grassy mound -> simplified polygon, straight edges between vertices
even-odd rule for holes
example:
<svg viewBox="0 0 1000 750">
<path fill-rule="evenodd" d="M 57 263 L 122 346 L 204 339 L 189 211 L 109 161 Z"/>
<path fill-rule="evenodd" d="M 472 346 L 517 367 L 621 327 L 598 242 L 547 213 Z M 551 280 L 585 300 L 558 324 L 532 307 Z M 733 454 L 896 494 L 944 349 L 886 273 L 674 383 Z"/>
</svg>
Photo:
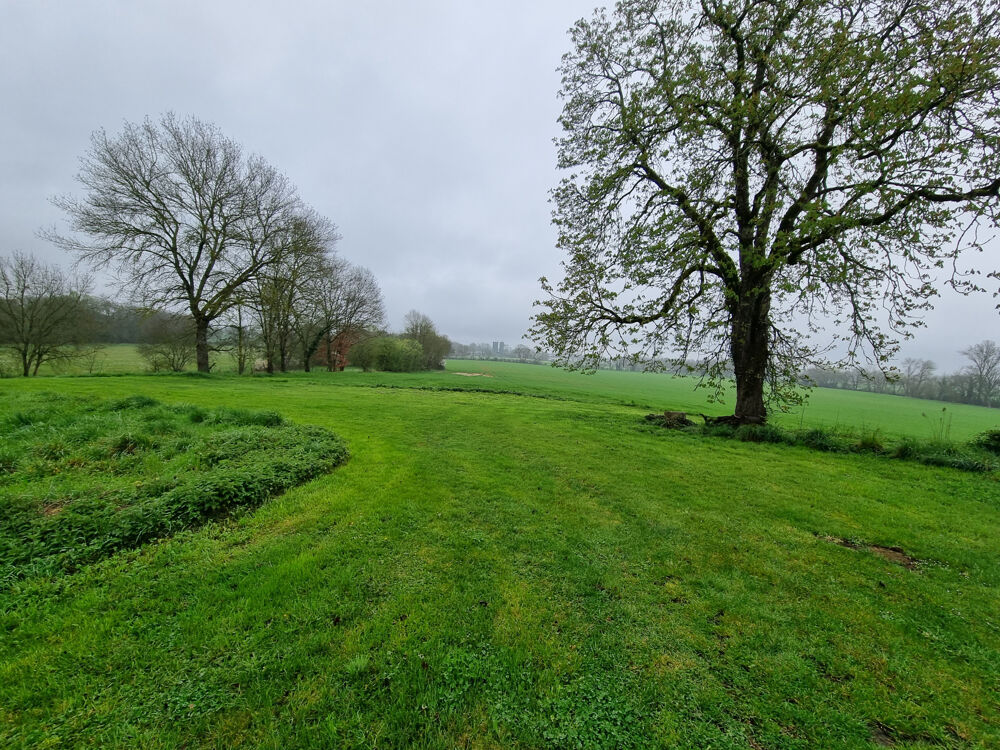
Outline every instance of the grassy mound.
<svg viewBox="0 0 1000 750">
<path fill-rule="evenodd" d="M 65 571 L 214 518 L 255 507 L 272 496 L 336 467 L 348 457 L 344 443 L 329 430 L 288 424 L 275 412 L 165 405 L 144 395 L 104 402 L 40 393 L 20 400 L 0 423 L 0 540 L 0 583 L 31 573 L 48 574 Z"/>
</svg>

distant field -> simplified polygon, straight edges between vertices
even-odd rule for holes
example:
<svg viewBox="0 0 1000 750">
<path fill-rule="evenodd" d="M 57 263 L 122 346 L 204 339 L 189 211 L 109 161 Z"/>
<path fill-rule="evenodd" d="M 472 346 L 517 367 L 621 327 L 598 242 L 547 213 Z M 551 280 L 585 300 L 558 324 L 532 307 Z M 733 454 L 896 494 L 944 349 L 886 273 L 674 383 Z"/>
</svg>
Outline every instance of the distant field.
<svg viewBox="0 0 1000 750">
<path fill-rule="evenodd" d="M 295 423 L 328 427 L 346 439 L 352 458 L 343 467 L 266 503 L 257 511 L 113 556 L 70 575 L 21 579 L 0 589 L 0 747 L 106 747 L 739 748 L 1000 748 L 1000 559 L 1000 486 L 994 477 L 860 455 L 831 455 L 794 447 L 751 444 L 649 428 L 639 418 L 649 408 L 704 408 L 686 380 L 608 372 L 589 377 L 524 365 L 451 361 L 447 372 L 419 375 L 349 373 L 251 377 L 189 375 L 10 379 L 0 382 L 0 420 L 15 426 L 23 393 L 117 398 L 140 393 L 168 404 L 277 410 Z M 881 403 L 895 425 L 921 425 L 920 415 L 898 418 L 891 407 L 906 400 L 824 391 L 802 418 L 865 422 Z M 440 390 L 482 388 L 513 393 Z"/>
<path fill-rule="evenodd" d="M 579 400 L 591 403 L 614 403 L 652 410 L 676 410 L 714 415 L 731 413 L 732 396 L 724 403 L 708 403 L 706 389 L 695 389 L 696 379 L 661 374 L 601 371 L 589 376 L 547 366 L 473 360 L 446 360 L 446 372 L 402 374 L 368 373 L 352 370 L 334 375 L 340 385 L 387 385 L 407 387 L 456 388 L 475 390 L 511 391 Z M 772 413 L 772 421 L 786 427 L 818 427 L 881 431 L 888 436 L 908 435 L 921 439 L 967 440 L 984 430 L 1000 428 L 1000 409 L 861 392 L 820 388 L 812 390 L 805 405 L 785 414 Z M 43 369 L 42 374 L 84 375 L 89 374 L 112 375 L 144 373 L 147 365 L 131 344 L 109 346 L 99 351 L 91 367 L 90 361 Z M 234 373 L 235 367 L 227 354 L 218 356 L 213 372 L 219 374 Z M 309 375 L 304 373 L 277 374 L 273 377 L 314 379 L 330 377 L 323 371 Z M 483 374 L 474 378 L 455 374 L 463 372 Z"/>
</svg>

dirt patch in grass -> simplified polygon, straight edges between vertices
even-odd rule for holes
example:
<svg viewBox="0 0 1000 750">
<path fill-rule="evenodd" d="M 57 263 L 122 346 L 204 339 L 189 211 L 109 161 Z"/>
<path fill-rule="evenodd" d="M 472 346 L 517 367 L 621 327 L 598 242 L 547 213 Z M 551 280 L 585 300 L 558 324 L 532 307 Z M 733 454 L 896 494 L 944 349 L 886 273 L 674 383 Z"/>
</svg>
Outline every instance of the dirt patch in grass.
<svg viewBox="0 0 1000 750">
<path fill-rule="evenodd" d="M 869 725 L 871 733 L 871 739 L 874 744 L 885 747 L 894 747 L 896 744 L 892 736 L 892 729 L 881 722 L 875 721 Z"/>
<path fill-rule="evenodd" d="M 829 536 L 820 536 L 824 540 L 851 549 L 868 551 L 878 555 L 889 561 L 900 565 L 910 570 L 916 569 L 919 561 L 909 555 L 902 549 L 898 547 L 890 547 L 874 544 L 864 544 L 841 538 Z"/>
<path fill-rule="evenodd" d="M 665 412 L 648 414 L 644 417 L 645 421 L 661 426 L 668 429 L 681 429 L 687 427 L 694 426 L 695 423 L 688 418 L 686 413 L 677 411 L 663 411 Z"/>
<path fill-rule="evenodd" d="M 470 377 L 484 377 L 491 378 L 495 376 L 486 373 L 464 372 L 454 372 L 453 374 L 461 376 Z"/>
</svg>

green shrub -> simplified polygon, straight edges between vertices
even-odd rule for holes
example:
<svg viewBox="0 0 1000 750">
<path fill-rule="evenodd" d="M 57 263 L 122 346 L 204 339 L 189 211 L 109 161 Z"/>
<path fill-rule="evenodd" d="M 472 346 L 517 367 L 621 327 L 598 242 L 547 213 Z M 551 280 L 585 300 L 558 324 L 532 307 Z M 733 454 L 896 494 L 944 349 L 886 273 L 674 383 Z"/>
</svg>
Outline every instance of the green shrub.
<svg viewBox="0 0 1000 750">
<path fill-rule="evenodd" d="M 736 434 L 736 429 L 734 426 L 726 424 L 705 424 L 702 428 L 703 434 L 714 437 L 727 438 L 733 438 Z"/>
<path fill-rule="evenodd" d="M 919 443 L 913 439 L 906 437 L 894 447 L 890 453 L 893 458 L 904 459 L 910 459 L 919 455 L 921 451 L 921 447 Z"/>
<path fill-rule="evenodd" d="M 978 435 L 972 440 L 972 444 L 993 454 L 1000 455 L 1000 429 L 994 429 L 982 433 Z"/>
<path fill-rule="evenodd" d="M 424 369 L 424 352 L 420 344 L 412 339 L 403 339 L 391 336 L 380 336 L 360 342 L 351 349 L 350 356 L 351 364 L 362 367 L 366 371 L 377 370 L 393 372 L 412 372 Z"/>
<path fill-rule="evenodd" d="M 786 434 L 780 429 L 772 425 L 766 424 L 745 424 L 738 427 L 735 432 L 735 437 L 739 440 L 744 442 L 765 443 L 776 443 L 789 442 Z"/>
<path fill-rule="evenodd" d="M 882 438 L 881 430 L 877 428 L 863 430 L 855 445 L 856 450 L 861 452 L 884 453 L 885 447 Z"/>
<path fill-rule="evenodd" d="M 917 457 L 920 462 L 928 465 L 939 466 L 974 472 L 988 472 L 995 469 L 995 464 L 973 454 L 962 451 L 945 452 L 921 454 Z"/>
<path fill-rule="evenodd" d="M 819 428 L 808 430 L 799 437 L 797 442 L 805 446 L 819 451 L 832 452 L 838 451 L 843 449 L 842 445 L 835 437 L 825 430 Z"/>
</svg>

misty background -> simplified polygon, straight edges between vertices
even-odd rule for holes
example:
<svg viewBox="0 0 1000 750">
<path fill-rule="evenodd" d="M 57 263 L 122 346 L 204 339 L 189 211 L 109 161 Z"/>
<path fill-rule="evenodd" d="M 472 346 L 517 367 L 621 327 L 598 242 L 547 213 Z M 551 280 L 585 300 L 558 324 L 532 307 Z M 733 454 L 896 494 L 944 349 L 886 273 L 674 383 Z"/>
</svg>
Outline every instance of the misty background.
<svg viewBox="0 0 1000 750">
<path fill-rule="evenodd" d="M 188 0 L 125 2 L 19 0 L 3 2 L 0 50 L 0 255 L 20 250 L 66 266 L 72 259 L 35 235 L 40 228 L 67 225 L 49 197 L 79 191 L 74 177 L 94 129 L 116 133 L 125 120 L 136 122 L 170 111 L 207 120 L 289 176 L 306 202 L 339 225 L 340 255 L 373 271 L 384 293 L 390 327 L 398 330 L 408 309 L 425 312 L 443 333 L 458 342 L 503 340 L 515 346 L 527 330 L 540 275 L 558 279 L 561 256 L 549 215 L 548 192 L 558 181 L 553 140 L 559 133 L 558 60 L 569 49 L 568 30 L 577 18 L 591 15 L 596 0 L 488 3 L 450 2 L 192 2 Z M 926 357 L 948 372 L 967 363 L 958 351 L 984 339 L 998 338 L 996 301 L 989 294 L 967 299 L 945 290 L 914 341 L 905 342 L 900 357 Z M 986 255 L 965 260 L 985 273 L 1000 267 L 995 240 Z"/>
</svg>

